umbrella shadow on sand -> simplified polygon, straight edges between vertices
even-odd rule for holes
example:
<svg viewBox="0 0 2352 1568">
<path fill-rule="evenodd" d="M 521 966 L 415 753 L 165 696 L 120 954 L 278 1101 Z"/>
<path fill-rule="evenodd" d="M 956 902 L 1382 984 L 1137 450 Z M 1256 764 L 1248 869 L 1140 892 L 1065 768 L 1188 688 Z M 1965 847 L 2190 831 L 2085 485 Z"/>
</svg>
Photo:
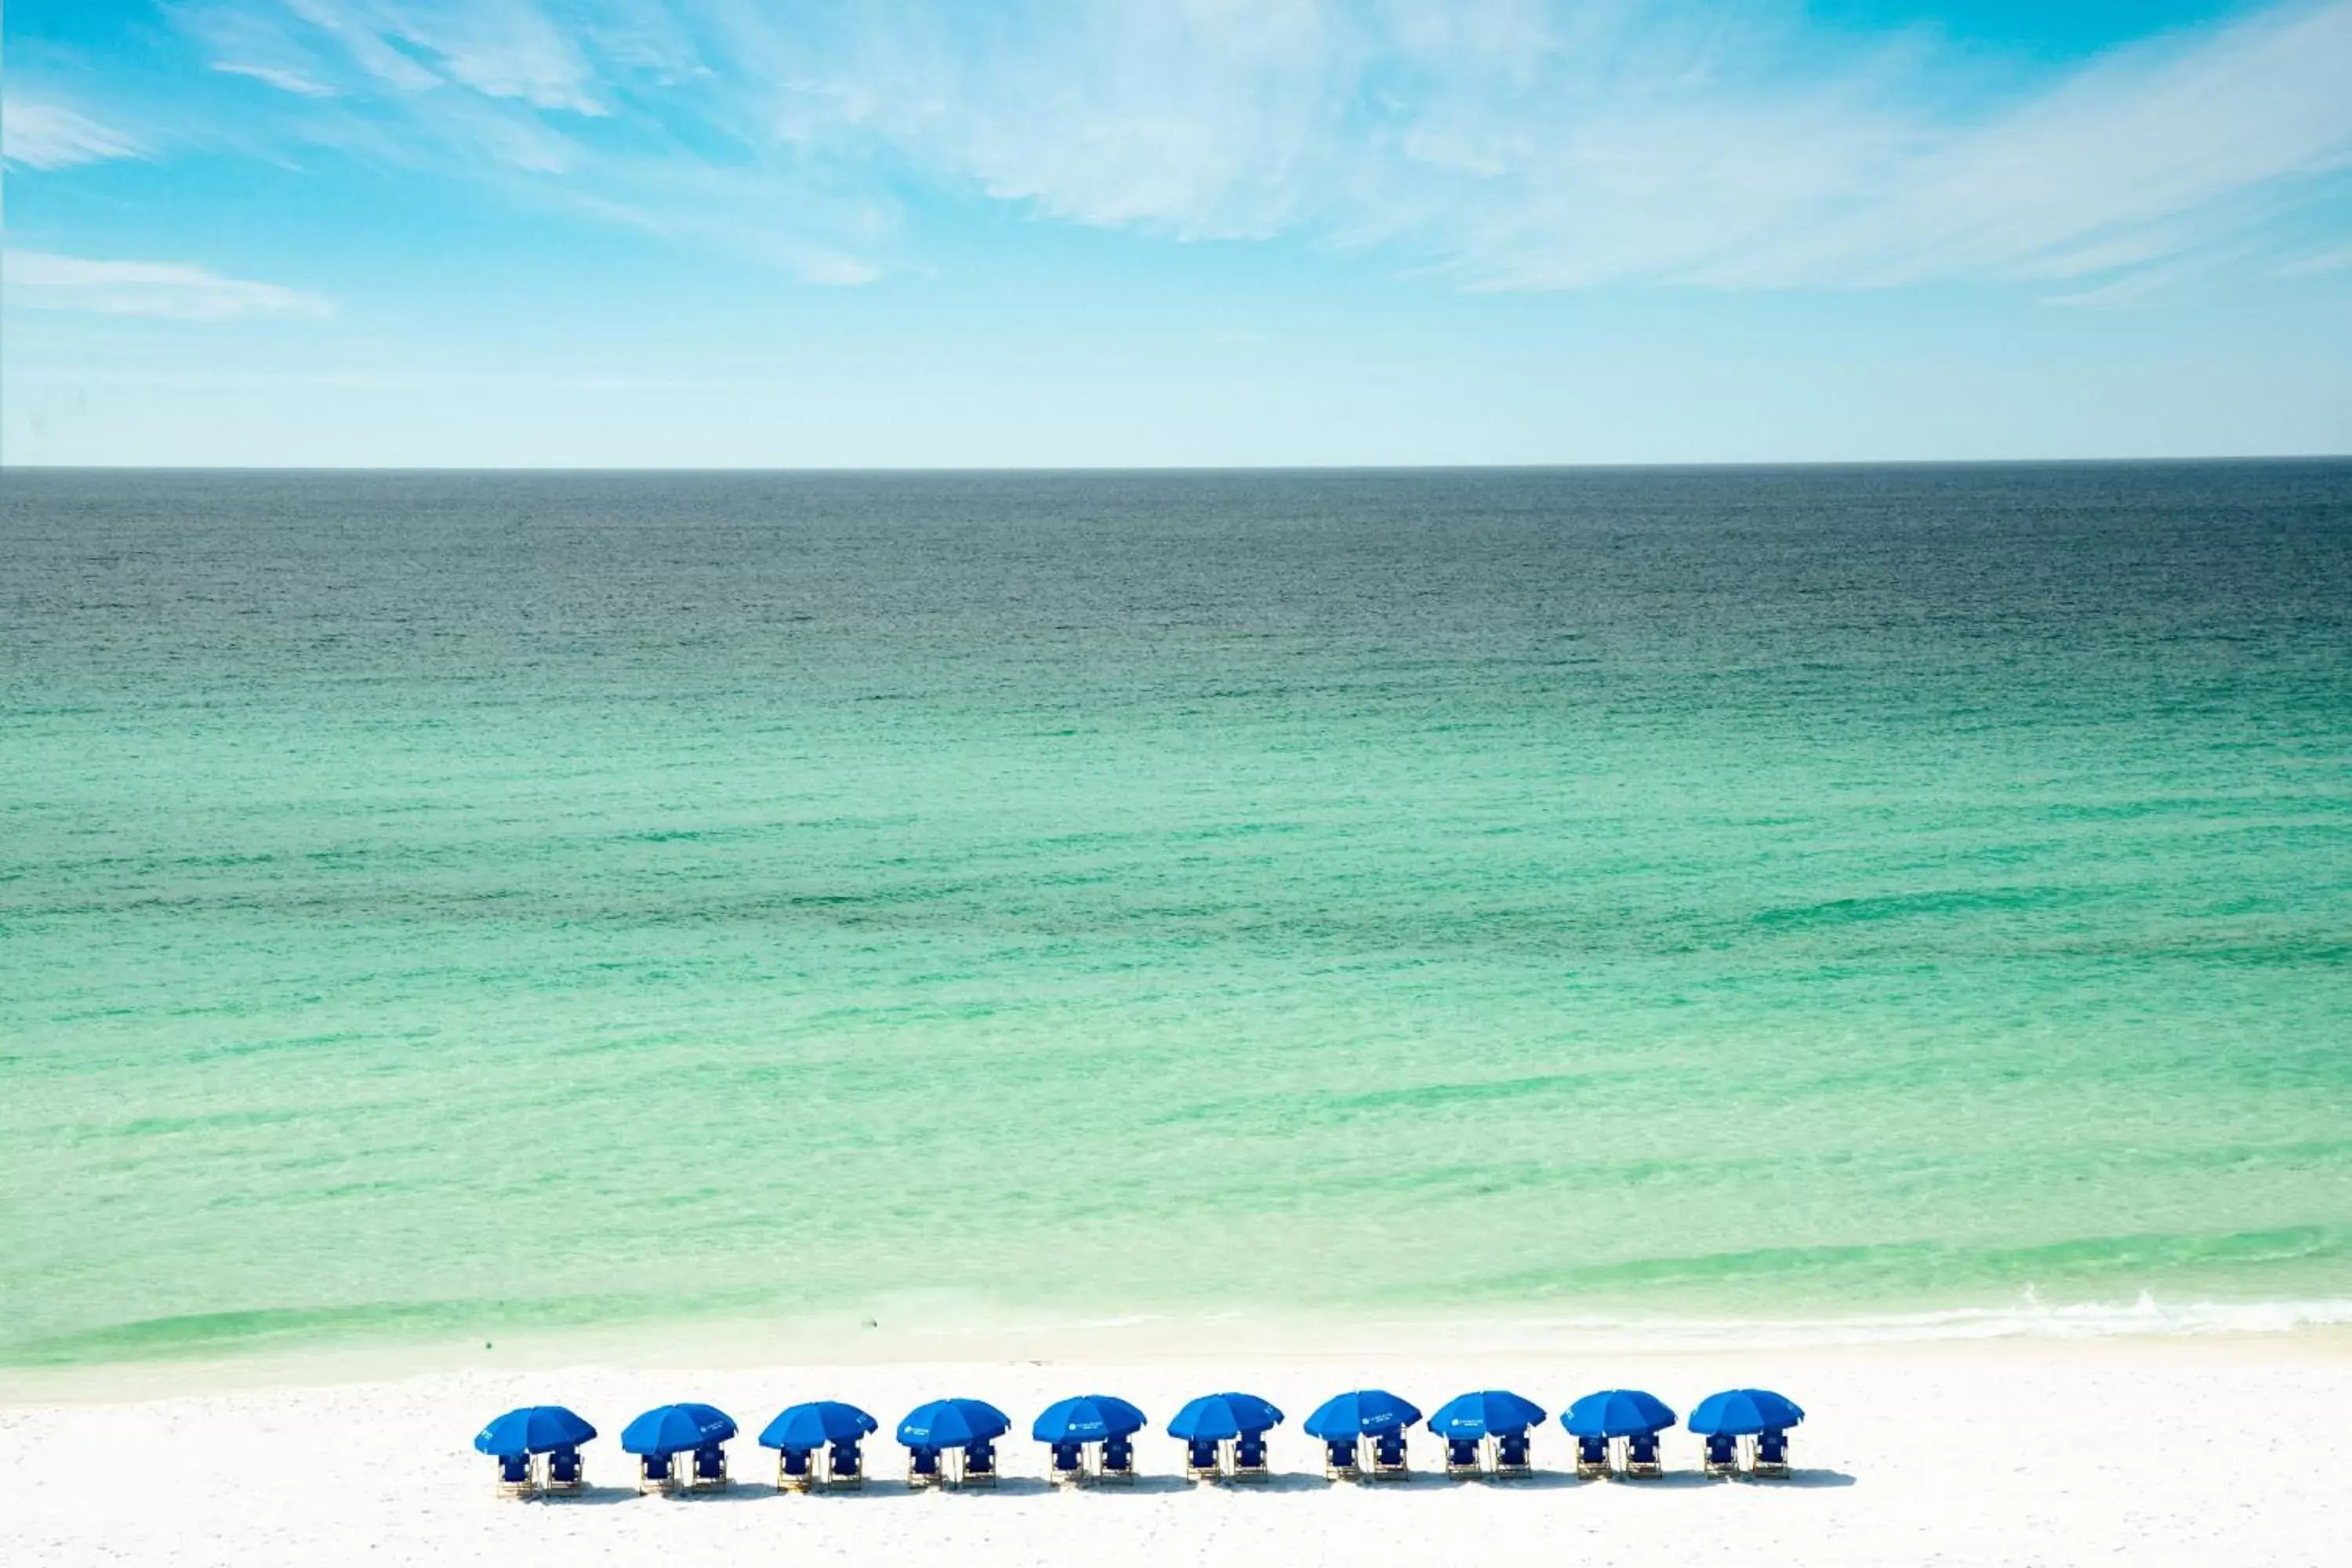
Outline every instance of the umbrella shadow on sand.
<svg viewBox="0 0 2352 1568">
<path fill-rule="evenodd" d="M 1778 1488 L 1811 1489 L 1832 1489 L 1852 1487 L 1858 1484 L 1858 1478 L 1847 1473 L 1827 1469 L 1793 1469 L 1789 1476 L 1772 1480 L 1752 1483 L 1767 1489 Z"/>
</svg>

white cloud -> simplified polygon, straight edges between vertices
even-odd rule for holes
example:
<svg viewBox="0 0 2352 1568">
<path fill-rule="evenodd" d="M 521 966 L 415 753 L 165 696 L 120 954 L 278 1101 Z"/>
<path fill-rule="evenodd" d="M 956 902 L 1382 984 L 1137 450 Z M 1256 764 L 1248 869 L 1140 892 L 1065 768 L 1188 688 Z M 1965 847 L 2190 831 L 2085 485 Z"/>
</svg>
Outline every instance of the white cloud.
<svg viewBox="0 0 2352 1568">
<path fill-rule="evenodd" d="M 9 305 L 26 309 L 210 321 L 252 316 L 330 317 L 335 305 L 325 298 L 278 285 L 224 277 L 195 266 L 162 262 L 100 260 L 12 248 L 0 255 L 0 276 Z"/>
<path fill-rule="evenodd" d="M 0 160 L 23 169 L 55 170 L 97 162 L 142 156 L 144 150 L 133 138 L 58 104 L 10 95 L 0 105 Z"/>
<path fill-rule="evenodd" d="M 298 96 L 316 98 L 333 96 L 334 89 L 295 69 L 286 67 L 242 61 L 225 60 L 216 62 L 210 68 L 215 72 L 249 78 Z"/>
<path fill-rule="evenodd" d="M 2327 251 L 2298 257 L 2282 265 L 2277 270 L 2284 276 L 2315 276 L 2352 268 L 2352 246 L 2346 246 Z"/>
<path fill-rule="evenodd" d="M 207 0 L 183 20 L 228 71 L 331 86 L 355 100 L 316 105 L 320 140 L 467 174 L 528 179 L 684 237 L 726 240 L 824 281 L 857 280 L 890 237 L 893 187 L 942 183 L 1023 206 L 1041 217 L 1189 239 L 1297 239 L 1381 254 L 1478 289 L 1571 289 L 1622 281 L 1717 288 L 1876 287 L 1933 280 L 2102 282 L 2259 234 L 2352 163 L 2352 0 L 2290 0 L 2227 23 L 2167 36 L 2072 67 L 1984 61 L 1919 35 L 1822 30 L 1793 3 L 1732 8 L 1691 0 L 873 0 L 824 6 L 709 0 Z"/>
</svg>

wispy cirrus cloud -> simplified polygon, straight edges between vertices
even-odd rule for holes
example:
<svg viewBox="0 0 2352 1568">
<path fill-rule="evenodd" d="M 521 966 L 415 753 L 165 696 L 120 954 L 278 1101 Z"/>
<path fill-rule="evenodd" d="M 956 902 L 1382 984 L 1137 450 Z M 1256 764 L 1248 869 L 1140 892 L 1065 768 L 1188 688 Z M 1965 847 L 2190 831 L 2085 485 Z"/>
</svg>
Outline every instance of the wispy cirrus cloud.
<svg viewBox="0 0 2352 1568">
<path fill-rule="evenodd" d="M 293 133 L 462 174 L 517 180 L 677 235 L 776 257 L 820 282 L 870 277 L 901 233 L 895 190 L 929 184 L 1016 205 L 1041 218 L 1194 240 L 1292 240 L 1370 253 L 1479 289 L 1557 289 L 1626 282 L 1725 289 L 1882 287 L 1941 280 L 2100 285 L 2220 246 L 2256 257 L 2279 215 L 2342 183 L 2352 153 L 2352 0 L 2296 0 L 2063 66 L 1995 69 L 1914 32 L 1872 36 L 1811 27 L 1795 5 L 1731 10 L 1690 0 L 1497 0 L 1470 8 L 1433 0 L 1011 0 L 981 11 L 950 0 L 781 7 L 738 0 L 209 0 L 175 13 L 220 69 L 286 73 L 323 90 Z"/>
<path fill-rule="evenodd" d="M 57 170 L 103 161 L 141 157 L 146 149 L 134 138 L 61 104 L 10 94 L 0 105 L 0 158 L 11 166 L 37 170 Z"/>
<path fill-rule="evenodd" d="M 296 96 L 316 98 L 334 96 L 334 89 L 295 68 L 284 66 L 237 60 L 221 60 L 214 63 L 211 68 L 215 72 L 251 79 Z"/>
<path fill-rule="evenodd" d="M 334 314 L 333 302 L 322 297 L 276 284 L 228 278 L 196 266 L 165 262 L 93 259 L 12 247 L 0 256 L 0 277 L 9 306 L 25 309 L 206 321 L 258 316 L 320 319 Z"/>
</svg>

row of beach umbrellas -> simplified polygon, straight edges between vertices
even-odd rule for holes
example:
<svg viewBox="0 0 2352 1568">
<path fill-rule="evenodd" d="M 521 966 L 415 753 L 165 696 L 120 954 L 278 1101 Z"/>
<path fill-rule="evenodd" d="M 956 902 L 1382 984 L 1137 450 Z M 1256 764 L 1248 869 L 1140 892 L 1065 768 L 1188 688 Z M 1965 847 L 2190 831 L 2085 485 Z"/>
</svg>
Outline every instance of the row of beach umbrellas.
<svg viewBox="0 0 2352 1568">
<path fill-rule="evenodd" d="M 661 1457 L 703 1449 L 738 1436 L 734 1420 L 706 1403 L 679 1403 L 647 1411 L 624 1427 L 620 1445 L 628 1454 Z M 897 1441 L 911 1449 L 942 1450 L 993 1441 L 1013 1428 L 1006 1414 L 982 1399 L 945 1398 L 919 1405 L 898 1424 Z M 474 1439 L 477 1450 L 501 1458 L 574 1449 L 598 1436 L 595 1427 L 564 1406 L 541 1405 L 509 1411 L 487 1425 Z M 1647 1391 L 1619 1389 L 1587 1394 L 1559 1415 L 1560 1423 L 1572 1436 L 1602 1440 L 1654 1436 L 1677 1425 L 1677 1413 Z M 1457 1396 L 1426 1418 L 1428 1428 L 1451 1442 L 1523 1435 L 1549 1419 L 1547 1407 L 1507 1390 L 1484 1390 Z M 1116 1396 L 1087 1394 L 1049 1405 L 1031 1425 L 1032 1438 L 1049 1444 L 1103 1442 L 1140 1433 L 1150 1423 L 1139 1407 Z M 1343 1393 L 1319 1405 L 1303 1423 L 1307 1435 L 1328 1441 L 1397 1434 L 1424 1419 L 1417 1405 L 1383 1389 Z M 807 1453 L 829 1445 L 854 1444 L 880 1427 L 875 1417 L 849 1403 L 819 1400 L 782 1410 L 758 1436 L 761 1447 Z M 1285 1414 L 1267 1400 L 1244 1393 L 1222 1393 L 1190 1400 L 1166 1425 L 1167 1434 L 1185 1442 L 1218 1442 L 1263 1434 L 1284 1423 Z M 1686 1426 L 1699 1436 L 1738 1436 L 1785 1431 L 1804 1420 L 1795 1402 L 1766 1389 L 1736 1389 L 1712 1394 L 1694 1408 Z"/>
</svg>

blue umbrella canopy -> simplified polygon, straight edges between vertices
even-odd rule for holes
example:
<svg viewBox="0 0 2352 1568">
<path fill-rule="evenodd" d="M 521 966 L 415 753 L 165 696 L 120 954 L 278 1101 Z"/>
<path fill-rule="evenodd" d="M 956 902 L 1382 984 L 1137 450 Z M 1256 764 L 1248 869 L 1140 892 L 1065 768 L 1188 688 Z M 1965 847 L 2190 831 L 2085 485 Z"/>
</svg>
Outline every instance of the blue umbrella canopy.
<svg viewBox="0 0 2352 1568">
<path fill-rule="evenodd" d="M 512 1410 L 495 1418 L 476 1436 L 473 1446 L 482 1453 L 501 1458 L 579 1446 L 597 1436 L 596 1428 L 572 1411 L 560 1405 L 538 1405 Z"/>
<path fill-rule="evenodd" d="M 622 1448 L 627 1453 L 659 1457 L 694 1449 L 709 1443 L 724 1441 L 736 1436 L 737 1426 L 732 1419 L 709 1404 L 682 1403 L 657 1407 L 641 1414 L 625 1426 L 621 1436 Z"/>
<path fill-rule="evenodd" d="M 806 1452 L 837 1440 L 855 1440 L 879 1428 L 876 1418 L 860 1408 L 841 1402 L 823 1401 L 792 1405 L 779 1414 L 760 1434 L 758 1441 L 761 1447 Z"/>
<path fill-rule="evenodd" d="M 1348 1392 L 1327 1401 L 1307 1417 L 1304 1426 L 1308 1435 L 1327 1440 L 1396 1431 L 1421 1419 L 1422 1412 L 1406 1400 L 1384 1390 L 1369 1389 Z"/>
<path fill-rule="evenodd" d="M 1012 1425 L 1003 1413 L 983 1401 L 966 1398 L 947 1398 L 920 1405 L 899 1422 L 897 1431 L 898 1441 L 910 1447 L 950 1448 L 1004 1435 Z"/>
<path fill-rule="evenodd" d="M 1545 1407 L 1508 1391 L 1490 1390 L 1462 1394 L 1442 1405 L 1427 1423 L 1432 1430 L 1449 1439 L 1475 1439 L 1502 1434 L 1522 1432 L 1549 1419 Z"/>
<path fill-rule="evenodd" d="M 1149 1423 L 1138 1407 L 1115 1396 L 1090 1394 L 1064 1399 L 1047 1407 L 1033 1423 L 1032 1435 L 1035 1440 L 1050 1443 L 1098 1441 L 1109 1436 L 1132 1435 Z"/>
<path fill-rule="evenodd" d="M 1239 1393 L 1226 1393 L 1198 1397 L 1186 1404 L 1167 1425 L 1168 1434 L 1182 1440 L 1217 1441 L 1271 1429 L 1285 1419 L 1283 1413 L 1270 1403 L 1255 1395 Z"/>
<path fill-rule="evenodd" d="M 1704 1436 L 1744 1436 L 1797 1426 L 1805 1418 L 1803 1409 L 1784 1396 L 1768 1390 L 1744 1389 L 1719 1392 L 1700 1402 L 1686 1423 L 1692 1432 Z"/>
<path fill-rule="evenodd" d="M 1675 1426 L 1677 1418 L 1675 1412 L 1653 1395 L 1639 1390 L 1613 1390 L 1589 1394 L 1576 1401 L 1559 1418 L 1571 1436 L 1612 1438 L 1656 1432 Z"/>
</svg>

